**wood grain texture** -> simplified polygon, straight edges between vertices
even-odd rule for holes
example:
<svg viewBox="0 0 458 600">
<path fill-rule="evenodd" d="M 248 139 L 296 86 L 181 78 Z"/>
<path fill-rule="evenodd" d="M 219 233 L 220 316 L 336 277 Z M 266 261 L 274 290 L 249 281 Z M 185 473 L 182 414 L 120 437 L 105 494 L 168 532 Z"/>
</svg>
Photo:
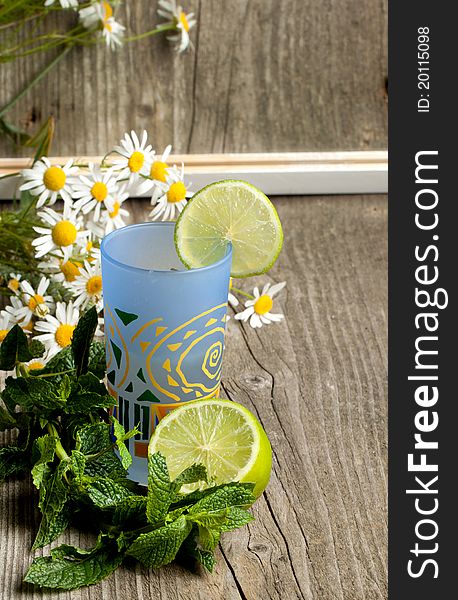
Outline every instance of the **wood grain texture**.
<svg viewBox="0 0 458 600">
<path fill-rule="evenodd" d="M 217 553 L 218 563 L 215 575 L 188 572 L 174 565 L 155 572 L 122 568 L 100 585 L 67 594 L 46 594 L 20 584 L 31 558 L 30 547 L 39 522 L 35 496 L 29 480 L 16 480 L 0 486 L 0 596 L 6 600 L 24 599 L 89 600 L 162 598 L 169 600 L 386 600 L 387 596 L 387 443 L 386 366 L 387 338 L 387 267 L 386 244 L 387 208 L 386 197 L 348 197 L 343 200 L 337 196 L 278 199 L 276 203 L 286 232 L 284 248 L 271 274 L 272 281 L 287 280 L 287 287 L 274 306 L 286 314 L 286 322 L 254 330 L 231 319 L 229 323 L 223 380 L 224 395 L 249 407 L 261 421 L 271 441 L 274 455 L 272 480 L 253 510 L 256 521 L 239 531 L 225 535 Z M 93 540 L 74 529 L 59 540 L 86 546 Z M 146 204 L 138 201 L 131 205 L 133 220 L 144 220 Z"/>
<path fill-rule="evenodd" d="M 387 0 L 227 0 L 183 0 L 184 7 L 197 13 L 198 26 L 191 32 L 196 51 L 176 56 L 165 39 L 149 39 L 127 45 L 120 51 L 111 53 L 103 47 L 77 48 L 9 113 L 10 120 L 32 130 L 40 120 L 52 113 L 57 119 L 57 131 L 53 153 L 66 155 L 105 154 L 127 130 L 147 128 L 158 151 L 170 142 L 178 153 L 383 149 L 387 144 L 386 79 L 387 71 L 386 25 Z M 51 58 L 35 55 L 11 64 L 2 64 L 0 71 L 0 107 L 7 103 Z M 118 18 L 132 34 L 151 29 L 156 22 L 157 0 L 125 1 Z M 0 139 L 0 156 L 13 156 L 21 152 Z M 56 17 L 50 17 L 50 30 L 55 26 Z"/>
</svg>

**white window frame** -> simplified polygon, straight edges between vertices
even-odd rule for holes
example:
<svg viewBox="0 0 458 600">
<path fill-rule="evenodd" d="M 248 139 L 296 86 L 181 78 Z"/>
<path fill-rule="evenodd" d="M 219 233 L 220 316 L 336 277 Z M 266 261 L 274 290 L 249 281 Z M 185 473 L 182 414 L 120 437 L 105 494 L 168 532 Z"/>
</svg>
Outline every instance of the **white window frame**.
<svg viewBox="0 0 458 600">
<path fill-rule="evenodd" d="M 224 179 L 243 179 L 257 186 L 269 195 L 296 195 L 359 194 L 388 193 L 388 155 L 386 151 L 357 151 L 355 152 L 325 152 L 226 154 L 196 154 L 170 155 L 168 163 L 184 163 L 186 176 L 192 183 L 192 189 L 196 190 L 212 182 Z M 19 171 L 31 166 L 31 159 L 0 159 L 0 177 Z M 17 196 L 19 177 L 8 177 L 0 180 L 0 199 L 11 199 Z M 77 162 L 100 162 L 102 157 L 87 157 L 77 157 Z M 50 159 L 53 164 L 64 164 L 68 158 L 62 157 L 55 157 Z"/>
</svg>

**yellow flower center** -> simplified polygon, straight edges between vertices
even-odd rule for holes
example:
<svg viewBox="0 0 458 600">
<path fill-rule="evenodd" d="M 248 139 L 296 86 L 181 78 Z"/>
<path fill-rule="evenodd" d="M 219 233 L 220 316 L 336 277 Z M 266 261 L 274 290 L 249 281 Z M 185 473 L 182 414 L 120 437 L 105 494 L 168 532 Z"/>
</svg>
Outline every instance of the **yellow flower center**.
<svg viewBox="0 0 458 600">
<path fill-rule="evenodd" d="M 89 295 L 93 296 L 98 295 L 101 293 L 102 289 L 102 279 L 101 275 L 96 275 L 92 277 L 87 281 L 86 285 L 86 289 Z"/>
<path fill-rule="evenodd" d="M 31 297 L 28 303 L 28 308 L 33 312 L 36 310 L 37 306 L 44 303 L 44 299 L 41 295 L 37 294 L 35 294 L 35 295 Z"/>
<path fill-rule="evenodd" d="M 119 213 L 120 205 L 120 203 L 116 201 L 113 206 L 113 210 L 110 212 L 109 213 L 110 218 L 114 219 Z"/>
<path fill-rule="evenodd" d="M 190 27 L 186 15 L 182 10 L 180 13 L 179 20 L 183 27 L 186 32 L 189 32 Z"/>
<path fill-rule="evenodd" d="M 267 313 L 271 310 L 273 305 L 273 301 L 271 297 L 267 295 L 264 295 L 259 297 L 257 301 L 255 302 L 254 307 L 255 312 L 259 315 L 263 315 Z"/>
<path fill-rule="evenodd" d="M 45 366 L 45 364 L 39 361 L 38 361 L 28 365 L 28 370 L 40 370 L 44 368 Z"/>
<path fill-rule="evenodd" d="M 166 176 L 168 172 L 168 167 L 167 163 L 160 161 L 154 161 L 151 167 L 150 174 L 150 178 L 166 183 Z"/>
<path fill-rule="evenodd" d="M 8 283 L 8 288 L 12 290 L 13 291 L 17 291 L 19 288 L 19 280 L 17 279 L 10 279 Z"/>
<path fill-rule="evenodd" d="M 0 343 L 3 342 L 7 335 L 9 331 L 9 330 L 4 329 L 0 329 Z"/>
<path fill-rule="evenodd" d="M 130 171 L 135 173 L 139 171 L 142 167 L 145 159 L 144 154 L 138 151 L 134 151 L 130 157 L 128 161 L 128 166 L 130 170 Z"/>
<path fill-rule="evenodd" d="M 230 277 L 229 286 L 229 290 L 232 290 L 233 284 L 233 279 L 234 278 Z"/>
<path fill-rule="evenodd" d="M 66 180 L 66 175 L 62 168 L 54 166 L 50 166 L 45 172 L 43 178 L 43 182 L 46 188 L 49 190 L 56 192 L 60 190 L 64 187 Z"/>
<path fill-rule="evenodd" d="M 108 2 L 103 2 L 102 4 L 103 8 L 104 18 L 105 20 L 108 19 L 113 16 L 113 10 L 111 6 Z"/>
<path fill-rule="evenodd" d="M 60 324 L 55 333 L 55 339 L 58 345 L 62 348 L 64 348 L 70 345 L 75 327 L 74 325 L 66 324 Z"/>
<path fill-rule="evenodd" d="M 184 184 L 180 181 L 172 184 L 167 192 L 167 196 L 168 202 L 173 203 L 180 202 L 186 198 L 186 188 Z"/>
<path fill-rule="evenodd" d="M 103 26 L 108 32 L 112 32 L 112 27 L 110 23 L 106 20 L 104 20 L 103 25 Z"/>
<path fill-rule="evenodd" d="M 98 201 L 99 202 L 103 202 L 106 198 L 108 194 L 108 189 L 105 183 L 101 182 L 95 182 L 91 189 L 91 193 L 94 199 Z"/>
<path fill-rule="evenodd" d="M 80 264 L 68 261 L 60 265 L 60 269 L 64 276 L 67 282 L 73 282 L 80 272 L 79 270 Z"/>
<path fill-rule="evenodd" d="M 70 245 L 74 243 L 77 237 L 77 230 L 74 224 L 67 220 L 64 220 L 59 222 L 53 227 L 52 232 L 52 237 L 53 241 L 57 246 L 61 247 L 65 247 Z"/>
</svg>

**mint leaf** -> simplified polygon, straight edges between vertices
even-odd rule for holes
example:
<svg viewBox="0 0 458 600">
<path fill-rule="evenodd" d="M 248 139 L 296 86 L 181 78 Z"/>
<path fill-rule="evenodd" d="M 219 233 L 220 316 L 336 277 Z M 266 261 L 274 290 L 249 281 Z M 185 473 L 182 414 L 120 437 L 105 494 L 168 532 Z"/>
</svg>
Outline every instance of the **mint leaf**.
<svg viewBox="0 0 458 600">
<path fill-rule="evenodd" d="M 127 470 L 132 462 L 132 458 L 124 442 L 134 436 L 141 432 L 136 428 L 135 428 L 126 433 L 124 428 L 114 416 L 111 416 L 110 419 L 113 424 L 113 432 L 116 442 L 117 447 L 120 455 L 123 467 Z"/>
<path fill-rule="evenodd" d="M 92 342 L 89 353 L 89 358 L 88 371 L 96 375 L 100 379 L 104 379 L 106 372 L 106 366 L 105 345 L 101 342 Z"/>
<path fill-rule="evenodd" d="M 35 339 L 30 342 L 29 347 L 29 351 L 32 358 L 39 358 L 43 356 L 45 352 L 45 347 L 42 343 L 42 342 L 36 339 Z M 35 373 L 37 372 L 36 370 Z"/>
<path fill-rule="evenodd" d="M 94 454 L 112 445 L 109 430 L 110 426 L 102 422 L 92 424 L 82 428 L 77 432 L 76 443 L 76 449 L 85 454 Z"/>
<path fill-rule="evenodd" d="M 44 547 L 59 537 L 67 528 L 70 522 L 71 512 L 68 504 L 65 504 L 60 512 L 54 517 L 52 521 L 41 521 L 39 530 L 33 544 L 32 549 L 33 550 Z"/>
<path fill-rule="evenodd" d="M 0 370 L 8 371 L 13 370 L 17 362 L 26 362 L 32 359 L 33 357 L 29 351 L 27 338 L 22 329 L 16 324 L 7 334 L 0 347 Z"/>
<path fill-rule="evenodd" d="M 42 518 L 38 532 L 33 545 L 33 549 L 39 548 L 49 543 L 58 537 L 63 530 L 67 527 L 69 518 L 68 512 L 66 509 L 66 504 L 68 497 L 68 487 L 63 479 L 66 472 L 69 468 L 69 462 L 60 462 L 56 470 L 52 472 L 49 466 L 45 465 L 42 475 L 40 490 L 39 507 L 42 513 Z"/>
<path fill-rule="evenodd" d="M 177 559 L 187 565 L 189 557 L 193 558 L 207 569 L 212 574 L 216 561 L 212 551 L 207 551 L 198 546 L 194 533 L 194 527 L 191 533 L 183 544 L 177 557 Z"/>
<path fill-rule="evenodd" d="M 54 435 L 47 434 L 47 435 L 40 437 L 35 440 L 32 452 L 32 458 L 34 465 L 31 471 L 34 485 L 39 489 L 42 483 L 45 472 L 46 466 L 49 462 L 52 462 L 54 458 L 57 439 Z"/>
<path fill-rule="evenodd" d="M 71 345 L 62 350 L 49 361 L 44 369 L 40 371 L 40 374 L 60 373 L 66 371 L 70 371 L 75 369 L 75 363 L 73 357 Z M 104 378 L 106 372 L 105 351 L 104 344 L 101 342 L 92 342 L 89 351 L 89 358 L 88 371 L 96 375 L 99 380 Z M 57 375 L 54 380 L 58 380 L 61 376 Z"/>
<path fill-rule="evenodd" d="M 116 505 L 113 517 L 113 524 L 117 526 L 123 526 L 125 527 L 134 522 L 147 523 L 146 516 L 146 507 L 147 501 L 146 497 L 134 495 L 136 496 L 131 496 L 125 499 Z"/>
<path fill-rule="evenodd" d="M 199 545 L 204 551 L 212 553 L 217 546 L 220 540 L 221 532 L 219 529 L 208 528 L 199 526 L 198 529 L 199 533 L 198 538 Z"/>
<path fill-rule="evenodd" d="M 75 449 L 71 454 L 71 461 L 70 463 L 73 474 L 77 483 L 82 484 L 86 463 L 86 458 L 84 454 L 79 451 Z"/>
<path fill-rule="evenodd" d="M 148 489 L 146 514 L 149 522 L 154 525 L 164 520 L 171 503 L 174 491 L 174 487 L 170 480 L 167 466 L 165 458 L 161 453 L 157 452 L 148 457 Z"/>
<path fill-rule="evenodd" d="M 66 371 L 70 371 L 75 368 L 72 352 L 70 345 L 62 350 L 57 354 L 47 363 L 45 367 L 39 374 L 43 374 L 60 373 Z"/>
<path fill-rule="evenodd" d="M 197 514 L 189 514 L 188 518 L 198 525 L 198 534 L 199 547 L 205 551 L 212 552 L 218 544 L 222 533 L 228 531 L 241 527 L 254 520 L 251 514 L 247 511 L 238 507 L 229 507 L 218 512 L 214 512 Z"/>
<path fill-rule="evenodd" d="M 114 478 L 123 478 L 127 475 L 119 459 L 114 453 L 113 448 L 113 443 L 110 436 L 110 425 L 101 422 L 83 427 L 77 431 L 76 449 L 87 456 L 86 463 L 85 474 L 95 477 L 98 476 Z"/>
<path fill-rule="evenodd" d="M 234 483 L 216 485 L 200 490 L 184 494 L 182 493 L 176 494 L 173 500 L 172 508 L 178 508 L 182 506 L 190 506 L 224 488 L 235 487 L 246 490 L 248 492 L 252 492 L 254 485 L 253 483 L 246 483 L 232 482 Z"/>
<path fill-rule="evenodd" d="M 26 410 L 39 412 L 56 410 L 61 409 L 65 406 L 66 400 L 70 392 L 70 382 L 66 375 L 59 384 L 53 383 L 36 377 L 16 378 L 8 377 L 6 381 L 6 386 L 3 392 L 2 397 L 10 411 L 16 406 L 20 406 Z"/>
<path fill-rule="evenodd" d="M 188 506 L 184 506 L 179 508 L 172 510 L 168 512 L 165 518 L 165 522 L 166 524 L 174 521 L 183 514 L 186 513 L 189 507 Z"/>
<path fill-rule="evenodd" d="M 196 547 L 194 554 L 194 557 L 212 574 L 214 567 L 216 563 L 216 560 L 212 552 L 206 551 Z"/>
<path fill-rule="evenodd" d="M 120 484 L 108 478 L 99 478 L 87 485 L 87 492 L 93 503 L 100 508 L 107 508 L 118 504 L 133 494 L 131 492 Z"/>
<path fill-rule="evenodd" d="M 0 448 L 0 482 L 12 475 L 18 473 L 28 470 L 29 466 L 27 455 L 24 451 L 16 446 L 5 447 Z"/>
<path fill-rule="evenodd" d="M 15 418 L 6 410 L 1 406 L 0 407 L 0 431 L 5 431 L 5 430 L 13 428 L 17 426 Z"/>
<path fill-rule="evenodd" d="M 127 554 L 134 557 L 147 567 L 157 568 L 171 562 L 175 557 L 182 544 L 191 531 L 192 525 L 187 520 L 185 516 L 181 516 L 174 522 L 147 533 L 141 535 L 128 547 Z"/>
<path fill-rule="evenodd" d="M 87 372 L 88 368 L 90 346 L 98 324 L 98 317 L 96 308 L 92 307 L 79 319 L 77 327 L 74 331 L 71 345 L 74 361 L 76 368 L 76 375 L 78 376 Z"/>
<path fill-rule="evenodd" d="M 93 373 L 88 373 L 79 378 L 67 402 L 65 410 L 68 414 L 85 413 L 92 412 L 102 408 L 108 408 L 114 405 L 115 401 L 108 393 L 104 385 L 100 383 Z M 93 379 L 97 384 L 97 389 L 93 384 Z"/>
<path fill-rule="evenodd" d="M 74 546 L 66 544 L 63 544 L 55 548 L 51 549 L 51 557 L 55 559 L 64 558 L 84 558 L 93 553 L 96 548 L 88 549 L 84 549 Z M 96 546 L 97 548 L 99 545 L 99 541 L 98 539 Z"/>
<path fill-rule="evenodd" d="M 173 482 L 176 490 L 178 490 L 184 485 L 199 482 L 203 482 L 208 483 L 208 479 L 206 467 L 201 464 L 194 464 L 183 471 Z"/>
<path fill-rule="evenodd" d="M 119 553 L 115 544 L 108 540 L 104 543 L 97 545 L 92 551 L 86 552 L 74 547 L 64 545 L 54 550 L 52 556 L 35 558 L 26 575 L 24 581 L 47 588 L 70 590 L 97 583 L 109 575 L 119 566 L 123 559 L 123 554 Z"/>
<path fill-rule="evenodd" d="M 207 495 L 193 505 L 189 510 L 190 515 L 196 515 L 200 513 L 208 513 L 212 512 L 217 513 L 228 507 L 235 506 L 243 507 L 250 506 L 254 503 L 256 499 L 250 488 L 242 484 L 236 482 L 218 487 L 218 489 Z"/>
<path fill-rule="evenodd" d="M 236 506 L 232 506 L 217 512 L 212 512 L 197 514 L 190 511 L 189 518 L 198 525 L 210 529 L 214 529 L 223 532 L 230 531 L 241 527 L 253 521 L 254 517 L 246 510 Z"/>
</svg>

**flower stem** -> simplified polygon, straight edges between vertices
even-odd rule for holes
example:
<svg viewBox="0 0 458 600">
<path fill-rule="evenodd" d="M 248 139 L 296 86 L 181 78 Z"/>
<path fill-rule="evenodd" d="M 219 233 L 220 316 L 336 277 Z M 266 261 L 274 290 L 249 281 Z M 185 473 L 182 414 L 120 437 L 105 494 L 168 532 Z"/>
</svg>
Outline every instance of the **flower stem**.
<svg viewBox="0 0 458 600">
<path fill-rule="evenodd" d="M 239 289 L 232 286 L 231 291 L 233 291 L 252 300 L 256 299 L 254 297 L 254 296 Z"/>
<path fill-rule="evenodd" d="M 35 85 L 56 65 L 64 58 L 67 53 L 71 50 L 72 46 L 66 46 L 60 54 L 55 58 L 41 71 L 38 74 L 29 84 L 7 103 L 4 107 L 0 109 L 0 117 L 2 117 L 7 111 L 11 109 L 14 104 L 19 100 Z"/>
<path fill-rule="evenodd" d="M 124 38 L 123 42 L 131 42 L 140 40 L 157 34 L 166 31 L 176 30 L 176 24 L 167 24 L 169 25 L 164 25 L 148 31 L 137 35 Z"/>
<path fill-rule="evenodd" d="M 75 371 L 74 367 L 73 369 L 71 369 L 59 372 L 42 374 L 41 375 L 37 375 L 34 377 L 41 378 L 53 377 L 66 374 L 71 373 Z"/>
<path fill-rule="evenodd" d="M 56 454 L 60 460 L 69 460 L 69 457 L 62 445 L 57 431 L 55 427 L 51 423 L 47 423 L 46 427 L 49 433 L 56 438 Z"/>
</svg>

